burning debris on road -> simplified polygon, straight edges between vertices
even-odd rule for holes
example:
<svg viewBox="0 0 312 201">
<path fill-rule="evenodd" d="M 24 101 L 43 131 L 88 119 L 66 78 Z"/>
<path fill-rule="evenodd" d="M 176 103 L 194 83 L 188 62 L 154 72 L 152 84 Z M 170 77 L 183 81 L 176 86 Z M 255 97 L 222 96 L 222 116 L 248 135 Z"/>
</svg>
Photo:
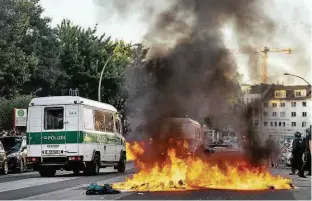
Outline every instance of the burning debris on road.
<svg viewBox="0 0 312 201">
<path fill-rule="evenodd" d="M 231 155 L 224 153 L 217 154 L 205 159 L 187 154 L 188 150 L 187 144 L 184 142 L 174 142 L 169 143 L 169 147 L 164 161 L 160 162 L 154 158 L 146 158 L 140 161 L 140 159 L 135 162 L 140 171 L 124 182 L 113 184 L 113 188 L 125 191 L 173 191 L 194 190 L 210 188 L 211 189 L 247 190 L 283 189 L 292 189 L 291 180 L 270 174 L 265 166 L 254 166 L 249 164 L 247 159 L 242 155 Z"/>
</svg>

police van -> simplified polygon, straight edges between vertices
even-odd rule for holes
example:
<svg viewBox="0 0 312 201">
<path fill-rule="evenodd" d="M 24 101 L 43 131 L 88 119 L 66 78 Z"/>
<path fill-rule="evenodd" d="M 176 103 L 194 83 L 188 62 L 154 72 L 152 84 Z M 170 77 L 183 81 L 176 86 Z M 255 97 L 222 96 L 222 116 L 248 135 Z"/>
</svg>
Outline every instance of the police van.
<svg viewBox="0 0 312 201">
<path fill-rule="evenodd" d="M 29 105 L 27 123 L 27 166 L 39 171 L 40 175 L 44 177 L 50 177 L 55 175 L 57 170 L 63 170 L 72 171 L 77 175 L 81 170 L 87 175 L 94 175 L 98 174 L 101 167 L 113 167 L 120 172 L 125 172 L 126 166 L 126 152 L 125 139 L 122 134 L 121 120 L 116 108 L 111 105 L 75 96 L 56 96 L 54 97 L 44 97 L 32 99 Z"/>
</svg>

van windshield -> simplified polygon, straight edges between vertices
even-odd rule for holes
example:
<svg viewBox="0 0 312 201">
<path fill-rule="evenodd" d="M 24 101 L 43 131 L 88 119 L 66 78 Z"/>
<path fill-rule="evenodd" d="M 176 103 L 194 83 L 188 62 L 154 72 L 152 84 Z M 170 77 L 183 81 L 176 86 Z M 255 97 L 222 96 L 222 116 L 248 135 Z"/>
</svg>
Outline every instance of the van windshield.
<svg viewBox="0 0 312 201">
<path fill-rule="evenodd" d="M 44 129 L 47 130 L 56 130 L 63 129 L 64 125 L 64 108 L 62 107 L 48 107 L 44 109 Z"/>
</svg>

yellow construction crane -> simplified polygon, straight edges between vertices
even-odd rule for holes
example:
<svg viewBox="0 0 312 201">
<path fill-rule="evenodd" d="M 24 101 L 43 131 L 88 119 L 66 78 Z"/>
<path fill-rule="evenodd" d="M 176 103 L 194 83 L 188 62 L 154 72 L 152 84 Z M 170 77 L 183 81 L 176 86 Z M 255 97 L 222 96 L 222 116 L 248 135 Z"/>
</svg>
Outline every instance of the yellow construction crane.
<svg viewBox="0 0 312 201">
<path fill-rule="evenodd" d="M 267 66 L 268 56 L 268 52 L 284 52 L 289 54 L 293 51 L 292 50 L 291 48 L 287 49 L 276 50 L 272 50 L 267 47 L 264 47 L 264 49 L 259 51 L 257 50 L 252 52 L 236 50 L 227 50 L 228 53 L 247 53 L 262 53 L 262 60 L 263 58 L 262 65 L 262 70 L 261 74 L 262 78 L 262 83 L 267 84 L 268 80 Z"/>
<path fill-rule="evenodd" d="M 263 47 L 265 48 L 261 51 L 262 53 L 262 60 L 263 58 L 262 66 L 262 83 L 267 84 L 268 80 L 267 67 L 268 56 L 268 52 L 284 52 L 288 54 L 289 54 L 293 51 L 292 50 L 291 48 L 287 49 L 275 50 L 271 50 L 267 47 Z"/>
</svg>

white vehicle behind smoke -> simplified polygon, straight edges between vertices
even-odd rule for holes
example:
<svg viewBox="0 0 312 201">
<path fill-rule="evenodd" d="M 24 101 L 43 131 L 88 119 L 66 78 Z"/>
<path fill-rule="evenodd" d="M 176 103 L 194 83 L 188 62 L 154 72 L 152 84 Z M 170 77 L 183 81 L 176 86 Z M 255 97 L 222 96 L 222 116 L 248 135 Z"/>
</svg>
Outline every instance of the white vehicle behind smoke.
<svg viewBox="0 0 312 201">
<path fill-rule="evenodd" d="M 167 118 L 162 121 L 161 126 L 161 130 L 160 139 L 167 140 L 170 138 L 174 138 L 176 140 L 186 140 L 188 144 L 189 151 L 191 152 L 195 152 L 203 143 L 203 131 L 201 125 L 196 121 L 189 118 Z"/>
</svg>

